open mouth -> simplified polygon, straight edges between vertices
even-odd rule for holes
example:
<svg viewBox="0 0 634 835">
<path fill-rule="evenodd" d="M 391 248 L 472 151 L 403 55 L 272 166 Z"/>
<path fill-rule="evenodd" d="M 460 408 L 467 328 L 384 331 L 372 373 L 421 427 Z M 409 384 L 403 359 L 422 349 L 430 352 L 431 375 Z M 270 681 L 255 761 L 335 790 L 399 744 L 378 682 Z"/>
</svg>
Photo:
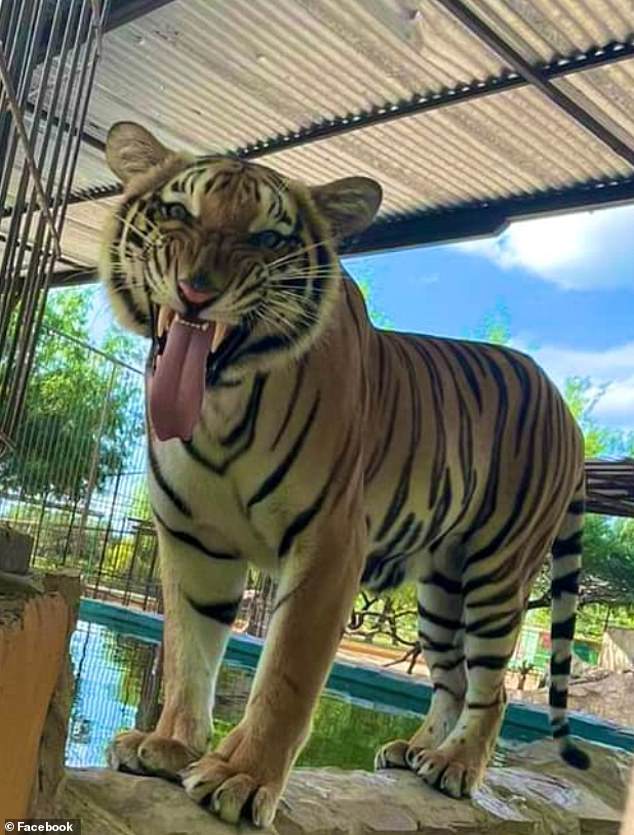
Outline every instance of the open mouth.
<svg viewBox="0 0 634 835">
<path fill-rule="evenodd" d="M 177 313 L 163 304 L 159 309 L 156 331 L 157 346 L 154 369 L 149 386 L 149 409 L 152 425 L 159 440 L 178 438 L 185 440 L 191 439 L 194 428 L 200 417 L 204 392 L 208 356 L 217 352 L 232 329 L 227 323 L 210 321 Z"/>
<path fill-rule="evenodd" d="M 166 305 L 162 305 L 159 309 L 156 333 L 159 344 L 158 357 L 162 354 L 166 343 L 168 331 L 174 321 L 186 327 L 205 332 L 210 331 L 211 335 L 210 350 L 212 354 L 216 353 L 222 343 L 233 327 L 225 322 L 215 322 L 182 315 L 174 311 Z"/>
</svg>

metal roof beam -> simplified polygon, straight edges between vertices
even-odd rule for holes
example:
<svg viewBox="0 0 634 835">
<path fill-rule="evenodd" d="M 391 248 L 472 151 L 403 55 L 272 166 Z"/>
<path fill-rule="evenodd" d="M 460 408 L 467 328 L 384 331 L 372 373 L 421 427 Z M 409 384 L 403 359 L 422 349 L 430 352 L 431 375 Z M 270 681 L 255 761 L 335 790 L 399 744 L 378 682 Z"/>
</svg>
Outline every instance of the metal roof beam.
<svg viewBox="0 0 634 835">
<path fill-rule="evenodd" d="M 441 6 L 445 9 L 498 55 L 506 63 L 525 80 L 538 89 L 552 102 L 634 168 L 634 149 L 610 131 L 608 127 L 589 113 L 572 98 L 555 85 L 538 69 L 533 66 L 479 17 L 461 0 L 438 0 Z"/>
<path fill-rule="evenodd" d="M 249 159 L 319 141 L 336 137 L 372 126 L 432 111 L 504 92 L 529 86 L 529 82 L 517 70 L 498 76 L 493 76 L 485 80 L 474 80 L 435 92 L 413 95 L 410 99 L 374 106 L 371 110 L 320 120 L 298 130 L 250 143 L 233 151 L 239 157 Z M 548 81 L 591 69 L 611 65 L 634 57 L 634 36 L 627 41 L 610 43 L 584 52 L 563 57 L 537 68 L 540 74 Z"/>
<path fill-rule="evenodd" d="M 362 234 L 347 241 L 342 252 L 344 256 L 367 254 L 425 245 L 443 244 L 469 239 L 496 235 L 502 232 L 511 221 L 556 214 L 578 210 L 588 210 L 626 204 L 634 202 L 634 177 L 620 180 L 600 181 L 579 185 L 566 189 L 486 203 L 477 201 L 470 205 L 436 212 L 423 212 L 398 220 L 377 222 Z"/>
<path fill-rule="evenodd" d="M 368 254 L 418 246 L 445 244 L 462 240 L 491 236 L 501 233 L 511 221 L 578 210 L 589 210 L 634 203 L 634 177 L 621 180 L 599 181 L 560 190 L 489 203 L 476 202 L 468 206 L 443 211 L 422 213 L 399 220 L 377 222 L 362 234 L 346 241 L 341 251 L 343 257 Z M 53 274 L 51 286 L 70 286 L 97 281 L 96 270 L 79 266 Z M 95 188 L 92 199 L 100 199 L 100 190 Z"/>
</svg>

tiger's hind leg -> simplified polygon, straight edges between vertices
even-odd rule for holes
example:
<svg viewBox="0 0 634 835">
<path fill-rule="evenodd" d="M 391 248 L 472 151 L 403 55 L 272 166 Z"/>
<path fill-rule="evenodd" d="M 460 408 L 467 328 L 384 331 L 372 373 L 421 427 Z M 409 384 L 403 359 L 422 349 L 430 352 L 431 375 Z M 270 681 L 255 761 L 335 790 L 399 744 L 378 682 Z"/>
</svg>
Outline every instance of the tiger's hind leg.
<svg viewBox="0 0 634 835">
<path fill-rule="evenodd" d="M 422 577 L 418 584 L 419 638 L 433 684 L 433 694 L 430 708 L 421 726 L 409 741 L 396 740 L 387 744 L 380 749 L 375 758 L 375 768 L 410 768 L 422 751 L 436 749 L 451 733 L 462 711 L 466 686 L 462 615 L 463 603 L 461 582 L 436 570 Z"/>
<path fill-rule="evenodd" d="M 425 782 L 456 798 L 468 796 L 479 786 L 494 749 L 503 719 L 506 701 L 504 682 L 507 665 L 513 653 L 522 622 L 525 604 L 525 589 L 518 576 L 519 554 L 498 554 L 497 567 L 493 572 L 477 571 L 477 564 L 464 573 L 464 647 L 467 671 L 467 688 L 465 701 L 460 717 L 449 735 L 436 749 L 426 748 L 412 756 L 410 765 Z M 537 564 L 531 558 L 528 564 Z"/>
</svg>

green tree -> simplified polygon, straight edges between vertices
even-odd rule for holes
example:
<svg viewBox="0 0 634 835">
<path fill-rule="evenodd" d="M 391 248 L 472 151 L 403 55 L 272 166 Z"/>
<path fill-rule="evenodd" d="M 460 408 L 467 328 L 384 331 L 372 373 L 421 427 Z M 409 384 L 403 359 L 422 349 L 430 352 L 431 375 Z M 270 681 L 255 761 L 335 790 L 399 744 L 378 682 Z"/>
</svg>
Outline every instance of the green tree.
<svg viewBox="0 0 634 835">
<path fill-rule="evenodd" d="M 3 487 L 32 497 L 46 495 L 75 501 L 85 496 L 87 491 L 104 487 L 108 478 L 122 469 L 130 452 L 143 432 L 142 398 L 140 394 L 141 377 L 86 349 L 85 343 L 89 341 L 89 322 L 94 296 L 91 290 L 72 290 L 50 294 L 26 399 L 25 410 L 15 452 L 0 460 L 0 481 Z M 104 349 L 140 353 L 133 338 L 107 332 L 104 341 Z"/>
<path fill-rule="evenodd" d="M 361 292 L 364 298 L 370 319 L 375 326 L 382 329 L 388 329 L 393 327 L 393 321 L 387 316 L 386 316 L 377 304 L 375 296 L 375 281 L 376 277 L 375 270 L 370 259 L 363 259 L 355 262 L 354 271 L 354 280 Z"/>
<path fill-rule="evenodd" d="M 510 313 L 506 305 L 500 300 L 493 310 L 487 312 L 480 323 L 476 327 L 469 335 L 469 338 L 501 345 L 511 345 L 511 318 Z"/>
</svg>

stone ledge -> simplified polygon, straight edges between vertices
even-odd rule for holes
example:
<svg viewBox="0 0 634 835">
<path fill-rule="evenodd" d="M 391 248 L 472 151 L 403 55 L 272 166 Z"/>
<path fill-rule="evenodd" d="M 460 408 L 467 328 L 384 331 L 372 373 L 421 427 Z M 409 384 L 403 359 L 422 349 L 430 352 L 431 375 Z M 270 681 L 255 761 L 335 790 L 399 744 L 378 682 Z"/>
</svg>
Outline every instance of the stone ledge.
<svg viewBox="0 0 634 835">
<path fill-rule="evenodd" d="M 592 770 L 578 773 L 560 761 L 551 742 L 540 742 L 522 747 L 508 766 L 490 769 L 484 786 L 471 801 L 454 801 L 424 786 L 414 775 L 398 771 L 375 773 L 334 769 L 295 769 L 290 780 L 272 831 L 280 835 L 392 835 L 417 832 L 423 835 L 557 835 L 618 835 L 632 757 L 626 753 L 594 745 L 583 745 L 593 758 Z M 82 818 L 84 835 L 230 835 L 238 830 L 222 823 L 190 801 L 180 787 L 154 778 L 130 776 L 98 769 L 69 770 L 61 814 Z M 241 825 L 239 832 L 255 831 L 250 826 Z"/>
</svg>

